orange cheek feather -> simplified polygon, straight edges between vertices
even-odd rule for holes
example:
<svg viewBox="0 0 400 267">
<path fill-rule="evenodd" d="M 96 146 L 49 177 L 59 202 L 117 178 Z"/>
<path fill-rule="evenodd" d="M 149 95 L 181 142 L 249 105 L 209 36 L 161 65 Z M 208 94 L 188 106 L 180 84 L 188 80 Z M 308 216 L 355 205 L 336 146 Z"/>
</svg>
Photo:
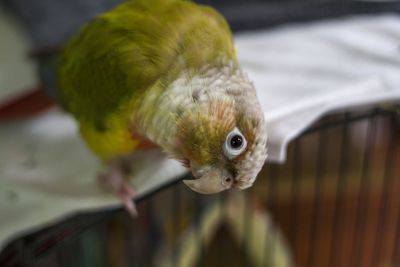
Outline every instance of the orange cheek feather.
<svg viewBox="0 0 400 267">
<path fill-rule="evenodd" d="M 139 142 L 136 148 L 138 150 L 146 150 L 159 149 L 160 147 L 149 140 L 141 135 L 134 131 L 131 131 L 131 138 Z"/>
</svg>

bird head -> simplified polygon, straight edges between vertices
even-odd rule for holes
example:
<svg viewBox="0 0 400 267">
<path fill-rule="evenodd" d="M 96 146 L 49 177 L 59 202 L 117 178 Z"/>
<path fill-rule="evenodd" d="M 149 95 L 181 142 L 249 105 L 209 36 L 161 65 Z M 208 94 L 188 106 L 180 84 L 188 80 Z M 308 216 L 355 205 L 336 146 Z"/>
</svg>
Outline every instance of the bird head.
<svg viewBox="0 0 400 267">
<path fill-rule="evenodd" d="M 211 93 L 195 97 L 193 106 L 179 118 L 177 138 L 183 164 L 190 169 L 194 179 L 183 180 L 188 187 L 197 192 L 207 194 L 217 193 L 232 188 L 241 190 L 250 187 L 255 180 L 265 161 L 267 154 L 266 142 L 267 135 L 264 117 L 253 86 L 250 82 L 245 81 L 221 90 L 214 88 Z"/>
</svg>

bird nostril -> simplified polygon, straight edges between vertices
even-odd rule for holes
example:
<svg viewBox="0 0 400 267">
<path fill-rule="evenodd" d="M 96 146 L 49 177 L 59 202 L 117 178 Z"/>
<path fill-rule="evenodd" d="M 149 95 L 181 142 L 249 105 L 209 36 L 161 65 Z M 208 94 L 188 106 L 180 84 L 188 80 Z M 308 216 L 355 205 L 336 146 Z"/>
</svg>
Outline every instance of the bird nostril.
<svg viewBox="0 0 400 267">
<path fill-rule="evenodd" d="M 228 178 L 225 179 L 226 182 L 229 183 L 233 180 L 232 179 L 228 177 Z"/>
</svg>

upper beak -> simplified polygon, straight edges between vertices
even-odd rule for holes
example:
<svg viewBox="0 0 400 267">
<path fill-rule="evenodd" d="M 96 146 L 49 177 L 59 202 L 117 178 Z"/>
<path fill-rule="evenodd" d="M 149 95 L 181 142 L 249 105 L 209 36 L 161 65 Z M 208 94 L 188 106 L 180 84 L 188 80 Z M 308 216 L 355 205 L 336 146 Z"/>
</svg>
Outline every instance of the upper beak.
<svg viewBox="0 0 400 267">
<path fill-rule="evenodd" d="M 199 178 L 194 180 L 182 180 L 186 185 L 194 191 L 205 194 L 211 194 L 220 192 L 225 190 L 231 188 L 233 180 L 231 176 L 224 171 L 216 168 L 210 170 Z"/>
</svg>

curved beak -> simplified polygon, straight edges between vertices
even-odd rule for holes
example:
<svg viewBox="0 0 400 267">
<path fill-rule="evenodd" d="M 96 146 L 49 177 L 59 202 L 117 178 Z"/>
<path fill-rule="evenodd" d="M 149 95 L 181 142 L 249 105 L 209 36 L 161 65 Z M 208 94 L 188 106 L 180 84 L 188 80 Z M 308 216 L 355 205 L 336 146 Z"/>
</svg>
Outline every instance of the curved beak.
<svg viewBox="0 0 400 267">
<path fill-rule="evenodd" d="M 199 178 L 194 180 L 183 180 L 184 183 L 191 189 L 196 192 L 204 194 L 211 194 L 220 192 L 230 188 L 232 185 L 233 179 L 222 170 L 216 168 L 210 170 Z"/>
</svg>

